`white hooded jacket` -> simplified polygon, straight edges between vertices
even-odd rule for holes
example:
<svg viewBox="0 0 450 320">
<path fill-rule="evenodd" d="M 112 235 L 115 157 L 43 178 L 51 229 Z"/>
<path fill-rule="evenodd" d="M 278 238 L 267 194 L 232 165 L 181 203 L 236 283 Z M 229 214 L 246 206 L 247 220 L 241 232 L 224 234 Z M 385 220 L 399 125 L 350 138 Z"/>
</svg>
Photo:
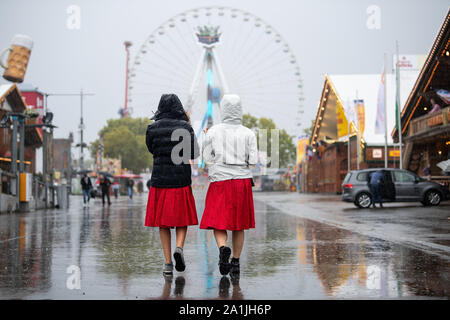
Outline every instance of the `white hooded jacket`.
<svg viewBox="0 0 450 320">
<path fill-rule="evenodd" d="M 208 165 L 209 178 L 211 182 L 235 179 L 242 179 L 253 178 L 249 167 L 257 164 L 257 141 L 254 132 L 248 128 L 242 125 L 242 108 L 239 96 L 235 95 L 225 94 L 220 104 L 221 114 L 221 123 L 213 126 L 207 131 L 202 153 L 203 159 Z"/>
</svg>

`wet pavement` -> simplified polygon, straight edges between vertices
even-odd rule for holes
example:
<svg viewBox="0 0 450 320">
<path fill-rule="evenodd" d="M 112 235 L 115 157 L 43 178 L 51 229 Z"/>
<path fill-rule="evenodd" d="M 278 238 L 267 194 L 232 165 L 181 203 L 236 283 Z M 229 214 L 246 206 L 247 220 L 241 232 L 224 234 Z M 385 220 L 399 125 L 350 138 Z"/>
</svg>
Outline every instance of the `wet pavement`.
<svg viewBox="0 0 450 320">
<path fill-rule="evenodd" d="M 449 261 L 438 254 L 355 232 L 345 228 L 282 212 L 288 209 L 270 205 L 260 199 L 272 199 L 265 194 L 255 193 L 256 228 L 246 232 L 246 241 L 241 259 L 241 275 L 239 281 L 232 281 L 227 277 L 223 278 L 218 271 L 218 251 L 211 231 L 200 230 L 196 227 L 189 228 L 184 251 L 188 269 L 182 273 L 174 272 L 173 280 L 165 280 L 162 275 L 163 256 L 160 247 L 158 228 L 144 228 L 146 193 L 129 200 L 126 196 L 112 201 L 112 206 L 103 208 L 100 200 L 91 201 L 89 208 L 83 208 L 81 197 L 71 196 L 71 208 L 0 215 L 0 299 L 239 299 L 400 299 L 449 298 Z M 195 189 L 199 219 L 203 208 L 205 189 Z M 78 269 L 80 289 L 76 288 Z M 326 206 L 326 201 L 322 199 L 320 206 Z M 333 198 L 328 201 L 333 208 Z"/>
<path fill-rule="evenodd" d="M 276 208 L 287 214 L 320 222 L 347 230 L 354 231 L 366 236 L 377 238 L 412 248 L 416 248 L 428 253 L 435 254 L 450 263 L 450 201 L 445 201 L 435 207 L 425 207 L 418 202 L 396 203 L 385 203 L 383 208 L 362 209 L 355 207 L 352 203 L 342 202 L 340 195 L 322 194 L 306 194 L 274 192 L 270 193 L 258 193 L 257 198 L 266 204 Z"/>
</svg>

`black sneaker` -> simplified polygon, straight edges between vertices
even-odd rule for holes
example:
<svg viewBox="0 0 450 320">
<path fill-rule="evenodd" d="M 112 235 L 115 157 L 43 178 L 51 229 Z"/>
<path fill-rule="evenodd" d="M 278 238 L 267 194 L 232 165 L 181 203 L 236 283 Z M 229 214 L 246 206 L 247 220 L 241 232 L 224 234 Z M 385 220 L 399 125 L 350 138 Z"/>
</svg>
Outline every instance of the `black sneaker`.
<svg viewBox="0 0 450 320">
<path fill-rule="evenodd" d="M 183 249 L 177 246 L 173 255 L 175 260 L 175 269 L 179 272 L 183 272 L 185 269 L 186 268 L 184 258 Z"/>
<path fill-rule="evenodd" d="M 231 254 L 231 250 L 229 247 L 223 246 L 219 248 L 220 255 L 219 253 L 219 269 L 221 274 L 223 275 L 227 275 L 229 272 L 231 268 L 231 266 L 229 262 L 229 258 Z"/>
</svg>

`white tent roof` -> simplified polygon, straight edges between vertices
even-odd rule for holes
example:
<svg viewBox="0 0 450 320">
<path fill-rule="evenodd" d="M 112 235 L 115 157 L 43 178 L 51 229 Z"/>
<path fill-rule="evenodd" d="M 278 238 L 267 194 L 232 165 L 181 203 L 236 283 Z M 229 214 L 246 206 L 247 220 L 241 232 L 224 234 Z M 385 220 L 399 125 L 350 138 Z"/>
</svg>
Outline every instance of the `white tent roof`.
<svg viewBox="0 0 450 320">
<path fill-rule="evenodd" d="M 363 135 L 363 139 L 370 145 L 384 145 L 385 139 L 384 134 L 375 134 L 375 125 L 377 113 L 377 104 L 378 92 L 381 81 L 381 74 L 358 74 L 356 75 L 330 75 L 328 76 L 341 100 L 346 110 L 349 106 L 356 98 L 364 100 L 365 110 L 365 129 Z M 386 89 L 387 111 L 386 119 L 388 130 L 388 144 L 393 144 L 391 133 L 395 125 L 395 97 L 396 93 L 395 84 L 395 74 L 386 74 Z M 402 107 L 418 76 L 419 71 L 402 71 L 400 88 L 401 102 Z"/>
</svg>

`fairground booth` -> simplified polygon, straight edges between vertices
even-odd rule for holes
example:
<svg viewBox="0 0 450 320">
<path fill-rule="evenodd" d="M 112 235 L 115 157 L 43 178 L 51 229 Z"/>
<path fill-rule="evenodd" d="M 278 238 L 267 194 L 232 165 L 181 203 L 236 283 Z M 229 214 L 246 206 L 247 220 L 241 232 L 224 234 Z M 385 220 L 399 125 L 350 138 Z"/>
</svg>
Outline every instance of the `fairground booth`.
<svg viewBox="0 0 450 320">
<path fill-rule="evenodd" d="M 448 185 L 450 170 L 449 166 L 450 150 L 450 71 L 450 15 L 449 12 L 434 42 L 423 66 L 405 104 L 401 114 L 401 125 L 402 139 L 405 151 L 403 155 L 403 167 L 420 175 L 428 176 L 432 179 Z M 399 141 L 399 132 L 395 129 L 392 134 L 395 141 Z"/>
<path fill-rule="evenodd" d="M 4 84 L 0 86 L 0 118 L 9 113 L 23 113 L 28 107 L 22 94 L 16 84 Z M 38 128 L 25 127 L 24 154 L 24 164 L 25 172 L 34 173 L 36 166 L 35 160 L 36 158 L 36 149 L 42 146 L 42 135 Z M 6 125 L 0 128 L 0 169 L 6 171 L 10 171 L 11 165 L 11 130 L 9 126 Z M 36 120 L 34 119 L 26 119 L 24 124 L 34 124 Z"/>
<path fill-rule="evenodd" d="M 313 129 L 302 167 L 302 191 L 312 192 L 340 193 L 342 181 L 349 170 L 381 167 L 385 167 L 385 145 L 387 145 L 387 167 L 399 167 L 399 147 L 395 146 L 390 135 L 395 125 L 395 112 L 396 80 L 394 74 L 386 74 L 386 86 L 383 86 L 381 74 L 356 74 L 354 75 L 326 75 Z M 387 129 L 387 144 L 385 142 L 385 124 L 376 124 L 380 86 L 385 90 L 387 114 L 385 118 Z M 401 84 L 401 88 L 406 89 L 413 84 L 406 82 Z"/>
</svg>

